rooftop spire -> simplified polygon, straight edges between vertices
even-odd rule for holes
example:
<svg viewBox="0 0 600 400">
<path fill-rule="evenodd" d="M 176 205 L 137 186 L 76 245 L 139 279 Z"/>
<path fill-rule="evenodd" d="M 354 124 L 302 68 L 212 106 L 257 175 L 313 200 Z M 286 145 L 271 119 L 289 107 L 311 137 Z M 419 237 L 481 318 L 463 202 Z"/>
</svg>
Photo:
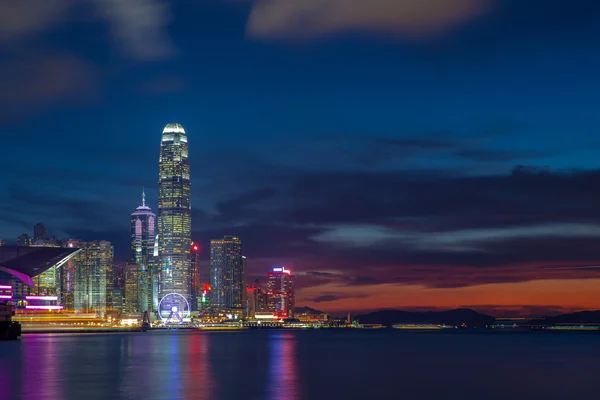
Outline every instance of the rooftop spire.
<svg viewBox="0 0 600 400">
<path fill-rule="evenodd" d="M 145 207 L 145 187 L 143 187 L 142 198 L 142 206 Z"/>
</svg>

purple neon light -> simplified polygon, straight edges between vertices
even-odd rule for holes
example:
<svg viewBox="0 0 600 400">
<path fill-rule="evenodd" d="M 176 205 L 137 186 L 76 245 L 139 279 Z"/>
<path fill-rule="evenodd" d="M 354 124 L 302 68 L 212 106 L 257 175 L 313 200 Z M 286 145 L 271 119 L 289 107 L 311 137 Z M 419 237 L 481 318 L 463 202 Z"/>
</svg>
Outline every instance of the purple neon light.
<svg viewBox="0 0 600 400">
<path fill-rule="evenodd" d="M 12 299 L 12 296 L 10 295 L 0 295 L 0 299 Z"/>
<path fill-rule="evenodd" d="M 55 306 L 49 305 L 51 306 L 33 305 L 29 306 L 29 305 L 24 308 L 28 309 L 51 310 L 62 310 L 63 308 L 63 306 Z"/>
<path fill-rule="evenodd" d="M 0 289 L 5 290 L 12 290 L 12 286 L 8 285 L 0 285 Z"/>
<path fill-rule="evenodd" d="M 58 300 L 57 296 L 25 296 L 26 300 L 41 300 L 54 301 Z"/>
</svg>

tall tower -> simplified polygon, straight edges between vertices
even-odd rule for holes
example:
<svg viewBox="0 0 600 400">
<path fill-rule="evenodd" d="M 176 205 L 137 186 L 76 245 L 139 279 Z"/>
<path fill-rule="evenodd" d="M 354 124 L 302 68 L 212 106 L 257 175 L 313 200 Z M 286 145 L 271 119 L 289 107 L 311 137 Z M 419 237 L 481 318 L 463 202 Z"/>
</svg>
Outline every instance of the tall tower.
<svg viewBox="0 0 600 400">
<path fill-rule="evenodd" d="M 275 267 L 272 271 L 267 274 L 267 292 L 268 310 L 274 312 L 278 317 L 287 318 L 293 317 L 295 310 L 295 302 L 294 277 L 290 271 L 284 267 Z"/>
<path fill-rule="evenodd" d="M 107 272 L 112 267 L 113 261 L 113 248 L 110 242 L 104 241 L 83 242 L 71 239 L 68 243 L 69 247 L 81 248 L 82 250 L 71 259 L 73 265 L 69 265 L 65 271 L 74 273 L 73 277 L 63 276 L 63 279 L 67 279 L 67 283 L 63 281 L 63 289 L 61 293 L 63 304 L 66 309 L 73 309 L 77 313 L 95 313 L 103 318 L 107 310 L 106 282 Z"/>
<path fill-rule="evenodd" d="M 135 271 L 131 269 L 130 275 L 135 275 L 138 282 L 139 289 L 136 290 L 135 296 L 133 291 L 125 292 L 126 300 L 127 305 L 137 304 L 137 307 L 130 306 L 130 313 L 134 312 L 153 311 L 153 279 L 157 274 L 156 266 L 154 262 L 153 252 L 155 236 L 155 215 L 146 204 L 145 197 L 145 193 L 143 190 L 142 197 L 142 205 L 137 208 L 131 215 L 131 262 L 138 266 L 139 271 Z M 134 295 L 136 299 L 131 298 Z"/>
<path fill-rule="evenodd" d="M 191 266 L 190 253 L 192 241 L 191 236 L 190 168 L 188 157 L 188 145 L 186 133 L 181 125 L 173 123 L 165 127 L 162 134 L 159 162 L 158 222 L 159 278 L 159 298 L 171 293 L 177 293 L 189 300 L 191 291 Z"/>
<path fill-rule="evenodd" d="M 243 310 L 245 307 L 243 300 L 245 296 L 245 286 L 243 280 L 243 266 L 244 264 L 242 256 L 241 241 L 238 237 L 226 236 L 222 239 L 218 240 L 211 240 L 210 257 L 210 275 L 211 297 L 211 305 L 214 309 L 227 310 L 238 309 Z"/>
</svg>

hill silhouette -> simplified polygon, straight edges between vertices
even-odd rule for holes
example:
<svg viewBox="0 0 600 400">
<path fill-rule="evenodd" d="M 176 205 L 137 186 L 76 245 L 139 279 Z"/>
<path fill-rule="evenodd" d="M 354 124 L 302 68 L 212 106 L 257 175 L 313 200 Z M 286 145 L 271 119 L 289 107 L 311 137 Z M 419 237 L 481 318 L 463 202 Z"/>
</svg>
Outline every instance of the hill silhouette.
<svg viewBox="0 0 600 400">
<path fill-rule="evenodd" d="M 455 326 L 460 326 L 464 324 L 469 328 L 484 328 L 494 322 L 495 318 L 491 316 L 477 312 L 471 309 L 465 308 L 444 311 L 415 312 L 398 310 L 382 310 L 356 316 L 359 322 L 365 324 L 381 324 L 389 326 L 395 324 L 443 324 Z"/>
</svg>

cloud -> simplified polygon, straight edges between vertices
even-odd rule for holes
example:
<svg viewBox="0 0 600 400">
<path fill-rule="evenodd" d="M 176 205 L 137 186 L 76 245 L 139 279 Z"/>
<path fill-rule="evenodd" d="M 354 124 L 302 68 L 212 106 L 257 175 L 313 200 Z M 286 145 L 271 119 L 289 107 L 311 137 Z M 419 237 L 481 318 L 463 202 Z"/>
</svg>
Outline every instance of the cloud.
<svg viewBox="0 0 600 400">
<path fill-rule="evenodd" d="M 33 35 L 42 32 L 61 21 L 67 16 L 68 9 L 73 5 L 72 0 L 0 0 L 0 8 L 2 11 L 0 14 L 0 44 L 7 41 Z"/>
<path fill-rule="evenodd" d="M 85 97 L 93 97 L 99 90 L 98 76 L 93 65 L 70 54 L 54 52 L 35 52 L 21 53 L 11 61 L 0 64 L 0 81 L 4 87 L 0 94 L 0 122 L 9 122 L 26 116 L 44 103 L 61 101 L 71 101 L 75 99 L 79 101 Z"/>
<path fill-rule="evenodd" d="M 165 29 L 170 19 L 168 9 L 165 3 L 160 0 L 95 0 L 100 10 L 110 22 L 115 42 L 120 46 L 123 53 L 133 58 L 144 60 L 151 60 L 167 58 L 176 54 L 176 50 L 169 38 Z"/>
<path fill-rule="evenodd" d="M 166 27 L 170 19 L 169 11 L 164 0 L 91 0 L 92 7 L 77 0 L 0 0 L 0 44 L 17 47 L 69 21 L 76 11 L 94 12 L 109 22 L 115 43 L 119 46 L 124 56 L 134 59 L 143 60 L 153 60 L 166 58 L 176 54 L 176 49 L 169 38 Z"/>
<path fill-rule="evenodd" d="M 247 32 L 250 37 L 263 39 L 286 38 L 310 38 L 350 31 L 364 31 L 384 33 L 406 37 L 419 37 L 433 35 L 455 27 L 475 17 L 487 8 L 490 0 L 319 0 L 258 0 L 252 9 L 247 26 Z"/>
<path fill-rule="evenodd" d="M 460 230 L 441 232 L 423 232 L 366 225 L 334 227 L 313 237 L 315 241 L 351 247 L 363 247 L 368 248 L 382 246 L 392 247 L 401 244 L 421 250 L 431 250 L 453 252 L 485 251 L 480 245 L 501 241 L 535 239 L 554 237 L 566 238 L 571 237 L 581 238 L 590 237 L 600 237 L 600 225 L 586 224 L 557 223 L 528 226 L 518 226 L 502 228 L 491 228 Z"/>
</svg>

